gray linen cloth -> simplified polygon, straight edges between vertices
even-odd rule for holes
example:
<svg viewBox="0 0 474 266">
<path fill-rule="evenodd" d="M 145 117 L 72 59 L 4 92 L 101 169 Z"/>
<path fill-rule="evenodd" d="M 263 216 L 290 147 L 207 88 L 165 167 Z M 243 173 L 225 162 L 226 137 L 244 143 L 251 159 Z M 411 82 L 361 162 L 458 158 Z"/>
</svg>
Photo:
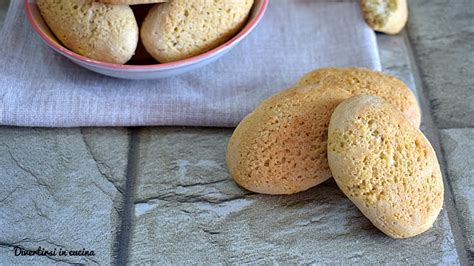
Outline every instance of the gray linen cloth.
<svg viewBox="0 0 474 266">
<path fill-rule="evenodd" d="M 47 47 L 32 30 L 25 16 L 23 1 L 12 0 L 0 38 L 0 125 L 52 127 L 100 126 L 178 125 L 189 126 L 216 126 L 233 127 L 265 98 L 295 83 L 300 76 L 316 68 L 331 66 L 357 66 L 380 70 L 380 65 L 374 32 L 364 23 L 357 1 L 270 0 L 270 5 L 262 22 L 251 35 L 229 53 L 217 61 L 205 67 L 179 76 L 153 81 L 133 81 L 116 79 L 102 76 L 81 68 Z"/>
</svg>

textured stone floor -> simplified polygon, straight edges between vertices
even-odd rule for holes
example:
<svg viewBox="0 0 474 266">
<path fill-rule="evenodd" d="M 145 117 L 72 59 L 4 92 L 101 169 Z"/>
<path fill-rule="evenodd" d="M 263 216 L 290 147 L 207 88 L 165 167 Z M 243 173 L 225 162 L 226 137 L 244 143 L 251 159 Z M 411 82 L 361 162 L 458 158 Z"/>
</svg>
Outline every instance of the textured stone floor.
<svg viewBox="0 0 474 266">
<path fill-rule="evenodd" d="M 47 129 L 1 128 L 0 141 L 0 177 L 2 181 L 0 188 L 0 264 L 26 263 L 39 262 L 36 257 L 13 256 L 12 246 L 19 246 L 29 249 L 35 250 L 40 246 L 51 250 L 55 248 L 71 250 L 84 248 L 96 251 L 97 257 L 51 257 L 52 260 L 59 260 L 72 263 L 109 263 L 114 253 L 116 236 L 121 224 L 121 216 L 123 201 L 125 174 L 127 160 L 128 138 L 125 129 Z"/>
<path fill-rule="evenodd" d="M 473 158 L 474 150 L 474 79 L 473 75 L 474 63 L 474 1 L 468 0 L 447 1 L 439 0 L 408 1 L 411 14 L 407 29 L 413 56 L 412 61 L 416 65 L 415 74 L 418 84 L 422 86 L 424 95 L 422 105 L 431 112 L 426 130 L 429 137 L 437 148 L 439 157 L 443 164 L 447 190 L 452 200 L 444 205 L 450 214 L 450 221 L 455 236 L 458 254 L 462 263 L 474 263 L 474 241 L 473 237 L 474 227 L 474 162 Z"/>
<path fill-rule="evenodd" d="M 105 264 L 118 263 L 142 264 L 225 263 L 324 263 L 465 264 L 474 263 L 474 156 L 474 80 L 472 73 L 474 66 L 473 34 L 474 28 L 474 0 L 452 1 L 447 8 L 446 1 L 410 0 L 411 19 L 406 31 L 397 36 L 377 35 L 383 69 L 405 81 L 417 94 L 423 110 L 423 129 L 435 147 L 444 170 L 446 189 L 444 208 L 433 228 L 420 236 L 405 240 L 392 240 L 378 231 L 339 190 L 332 180 L 309 191 L 292 196 L 267 196 L 250 193 L 235 185 L 228 174 L 224 162 L 225 148 L 232 129 L 188 128 L 129 128 L 39 129 L 0 127 L 0 221 L 0 264 L 63 263 Z M 50 249 L 93 249 L 96 255 L 91 257 L 14 257 L 13 246 L 36 249 L 40 246 Z M 8 1 L 0 0 L 0 17 L 5 13 Z"/>
</svg>

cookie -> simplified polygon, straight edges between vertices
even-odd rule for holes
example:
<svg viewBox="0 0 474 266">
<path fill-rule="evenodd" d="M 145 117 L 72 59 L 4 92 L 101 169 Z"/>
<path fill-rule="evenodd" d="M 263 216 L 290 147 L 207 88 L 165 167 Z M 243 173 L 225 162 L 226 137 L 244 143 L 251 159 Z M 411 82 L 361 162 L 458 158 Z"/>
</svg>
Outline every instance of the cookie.
<svg viewBox="0 0 474 266">
<path fill-rule="evenodd" d="M 146 4 L 150 4 L 166 2 L 169 0 L 98 0 L 98 2 L 105 3 L 105 4 L 124 5 L 135 5 Z"/>
<path fill-rule="evenodd" d="M 36 2 L 44 19 L 51 30 L 60 41 L 68 48 L 75 52 L 88 58 L 104 62 L 120 64 L 124 64 L 133 56 L 138 43 L 139 33 L 138 27 L 132 10 L 129 6 L 123 5 L 109 5 L 87 0 L 70 0 L 66 1 L 46 0 L 37 0 Z"/>
<path fill-rule="evenodd" d="M 414 126 L 419 127 L 421 122 L 421 113 L 415 96 L 409 88 L 400 80 L 392 76 L 379 72 L 361 68 L 322 68 L 309 73 L 304 76 L 299 80 L 298 85 L 318 84 L 336 87 L 343 89 L 349 92 L 353 95 L 372 95 L 382 97 L 398 109 L 411 121 Z"/>
<path fill-rule="evenodd" d="M 150 11 L 143 24 L 141 31 L 141 38 L 144 45 L 147 50 L 158 62 L 163 63 L 176 61 L 188 58 L 204 53 L 217 47 L 223 44 L 239 32 L 245 24 L 249 13 L 253 5 L 253 0 L 216 0 L 212 1 L 204 0 L 196 0 L 192 1 L 184 0 L 170 0 L 169 2 L 155 5 Z"/>
<path fill-rule="evenodd" d="M 244 118 L 235 130 L 228 144 L 226 159 L 229 172 L 236 182 L 243 187 L 253 192 L 268 194 L 292 194 L 306 190 L 319 184 L 331 177 L 326 155 L 327 143 L 327 129 L 332 112 L 339 103 L 350 97 L 350 93 L 340 89 L 313 85 L 299 87 L 295 87 L 279 93 L 263 101 L 254 111 Z"/>
<path fill-rule="evenodd" d="M 382 98 L 373 96 L 360 95 L 354 96 L 340 104 L 335 110 L 331 118 L 328 133 L 328 162 L 334 178 L 339 187 L 371 222 L 384 233 L 393 238 L 405 238 L 414 236 L 424 232 L 432 226 L 442 208 L 444 190 L 442 176 L 436 155 L 430 143 L 418 128 L 412 126 L 402 113 Z"/>
<path fill-rule="evenodd" d="M 375 30 L 381 32 L 389 34 L 397 34 L 403 29 L 406 24 L 408 16 L 407 0 L 361 0 L 360 3 L 363 14 L 367 24 Z"/>
</svg>

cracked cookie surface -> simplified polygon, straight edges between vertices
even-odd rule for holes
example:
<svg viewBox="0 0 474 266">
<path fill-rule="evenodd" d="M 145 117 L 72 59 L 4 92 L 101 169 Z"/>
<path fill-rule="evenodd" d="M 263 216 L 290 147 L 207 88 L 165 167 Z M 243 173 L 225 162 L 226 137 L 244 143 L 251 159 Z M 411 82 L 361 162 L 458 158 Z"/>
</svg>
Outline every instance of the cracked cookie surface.
<svg viewBox="0 0 474 266">
<path fill-rule="evenodd" d="M 412 123 L 415 127 L 419 127 L 421 122 L 421 113 L 415 96 L 408 86 L 398 79 L 394 77 L 381 72 L 371 70 L 362 68 L 322 68 L 308 73 L 299 80 L 297 85 L 300 86 L 312 84 L 317 84 L 335 87 L 346 90 L 353 95 L 371 95 L 378 96 L 383 98 L 402 112 Z"/>
<path fill-rule="evenodd" d="M 444 190 L 441 172 L 435 153 L 430 143 L 420 131 L 411 125 L 401 112 L 380 97 L 370 96 L 354 96 L 340 104 L 335 110 L 330 120 L 328 142 L 328 160 L 331 171 L 339 187 L 374 225 L 386 234 L 394 238 L 406 238 L 422 233 L 432 227 L 442 207 Z"/>
<path fill-rule="evenodd" d="M 347 92 L 337 88 L 311 85 L 289 89 L 272 96 L 266 100 L 243 120 L 235 130 L 228 144 L 227 157 L 227 164 L 229 171 L 234 179 L 238 184 L 251 191 L 267 194 L 292 194 L 306 190 L 319 184 L 331 177 L 326 155 L 327 129 L 332 112 L 337 105 L 351 95 Z"/>
<path fill-rule="evenodd" d="M 171 62 L 181 60 L 201 54 L 213 49 L 226 42 L 241 30 L 246 21 L 253 4 L 253 0 L 217 0 L 213 1 L 205 0 L 196 0 L 192 1 L 184 0 L 170 0 L 169 2 L 155 5 L 150 11 L 143 24 L 141 31 L 141 37 L 144 45 L 147 50 L 158 62 L 163 63 Z"/>
<path fill-rule="evenodd" d="M 53 33 L 66 47 L 79 54 L 91 59 L 109 63 L 122 64 L 126 63 L 134 55 L 138 42 L 138 26 L 131 8 L 126 5 L 111 5 L 90 1 L 92 0 L 71 0 L 67 1 L 57 0 L 36 0 L 37 4 L 44 19 Z"/>
</svg>

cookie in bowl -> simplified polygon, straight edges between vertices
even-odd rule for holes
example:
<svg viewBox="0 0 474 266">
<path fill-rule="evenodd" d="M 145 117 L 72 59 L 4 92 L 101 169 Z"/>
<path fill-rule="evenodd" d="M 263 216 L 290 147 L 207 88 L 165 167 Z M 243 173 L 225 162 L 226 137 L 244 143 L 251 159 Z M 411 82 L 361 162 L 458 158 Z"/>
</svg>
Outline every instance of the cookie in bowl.
<svg viewBox="0 0 474 266">
<path fill-rule="evenodd" d="M 95 2 L 88 0 L 70 0 L 66 1 L 44 0 L 37 0 L 36 2 L 44 19 L 53 33 L 65 46 L 73 51 L 90 59 L 110 63 L 119 64 L 123 64 L 130 60 L 134 54 L 138 43 L 139 33 L 138 26 L 131 8 L 126 5 L 111 5 Z"/>
<path fill-rule="evenodd" d="M 98 2 L 105 3 L 105 4 L 124 5 L 135 5 L 150 4 L 166 2 L 169 0 L 98 0 Z"/>
<path fill-rule="evenodd" d="M 141 31 L 141 38 L 144 45 L 147 50 L 158 62 L 163 63 L 178 61 L 202 54 L 215 48 L 223 44 L 235 35 L 242 29 L 246 22 L 254 2 L 253 0 L 213 0 L 215 1 L 201 0 L 189 1 L 187 0 L 171 0 L 166 3 L 157 4 L 151 9 L 142 26 Z"/>
<path fill-rule="evenodd" d="M 142 13 L 147 16 L 146 9 L 160 4 L 113 5 L 101 3 L 96 0 L 42 0 L 46 6 L 42 12 L 49 13 L 48 20 L 41 13 L 37 0 L 24 0 L 24 6 L 27 18 L 33 30 L 44 43 L 55 52 L 65 57 L 80 66 L 100 74 L 116 78 L 137 80 L 150 79 L 161 79 L 179 75 L 202 67 L 212 63 L 236 47 L 239 43 L 250 35 L 263 19 L 269 4 L 269 0 L 254 0 L 251 10 L 242 28 L 234 35 L 224 43 L 204 53 L 183 60 L 166 63 L 157 62 L 138 41 L 139 26 L 135 25 L 140 23 Z M 102 35 L 95 31 L 88 31 L 81 35 L 71 30 L 77 31 L 76 27 L 83 28 L 87 25 L 95 25 L 88 22 L 91 18 L 102 21 L 99 17 L 104 17 L 89 8 L 93 5 L 106 6 L 107 12 L 102 13 L 106 16 L 110 16 L 111 20 L 106 21 L 115 36 L 113 45 L 103 47 L 102 43 L 106 43 L 110 38 L 110 33 L 102 32 L 103 26 L 99 30 Z M 53 17 L 72 11 L 68 9 L 63 12 L 51 12 L 63 2 L 74 7 L 89 10 L 88 15 L 83 21 L 80 16 L 74 15 L 67 16 L 72 20 L 77 20 L 81 23 L 72 23 L 66 20 L 67 25 L 61 25 L 62 19 Z M 73 43 L 58 39 L 64 32 L 66 36 L 79 36 Z M 120 21 L 123 13 L 127 19 L 124 21 L 131 21 L 130 25 L 122 26 L 112 22 L 116 20 Z M 122 52 L 120 45 L 123 39 L 130 45 Z M 90 45 L 88 40 L 90 36 L 94 36 L 99 35 Z M 95 50 L 81 48 L 83 47 L 98 46 Z M 52 20 L 57 24 L 49 27 L 48 23 L 52 25 Z M 133 12 L 137 12 L 132 20 Z M 116 10 L 126 11 L 121 13 Z M 75 3 L 80 3 L 76 7 Z M 78 43 L 83 45 L 78 47 Z M 55 6 L 51 6 L 53 2 Z"/>
</svg>

